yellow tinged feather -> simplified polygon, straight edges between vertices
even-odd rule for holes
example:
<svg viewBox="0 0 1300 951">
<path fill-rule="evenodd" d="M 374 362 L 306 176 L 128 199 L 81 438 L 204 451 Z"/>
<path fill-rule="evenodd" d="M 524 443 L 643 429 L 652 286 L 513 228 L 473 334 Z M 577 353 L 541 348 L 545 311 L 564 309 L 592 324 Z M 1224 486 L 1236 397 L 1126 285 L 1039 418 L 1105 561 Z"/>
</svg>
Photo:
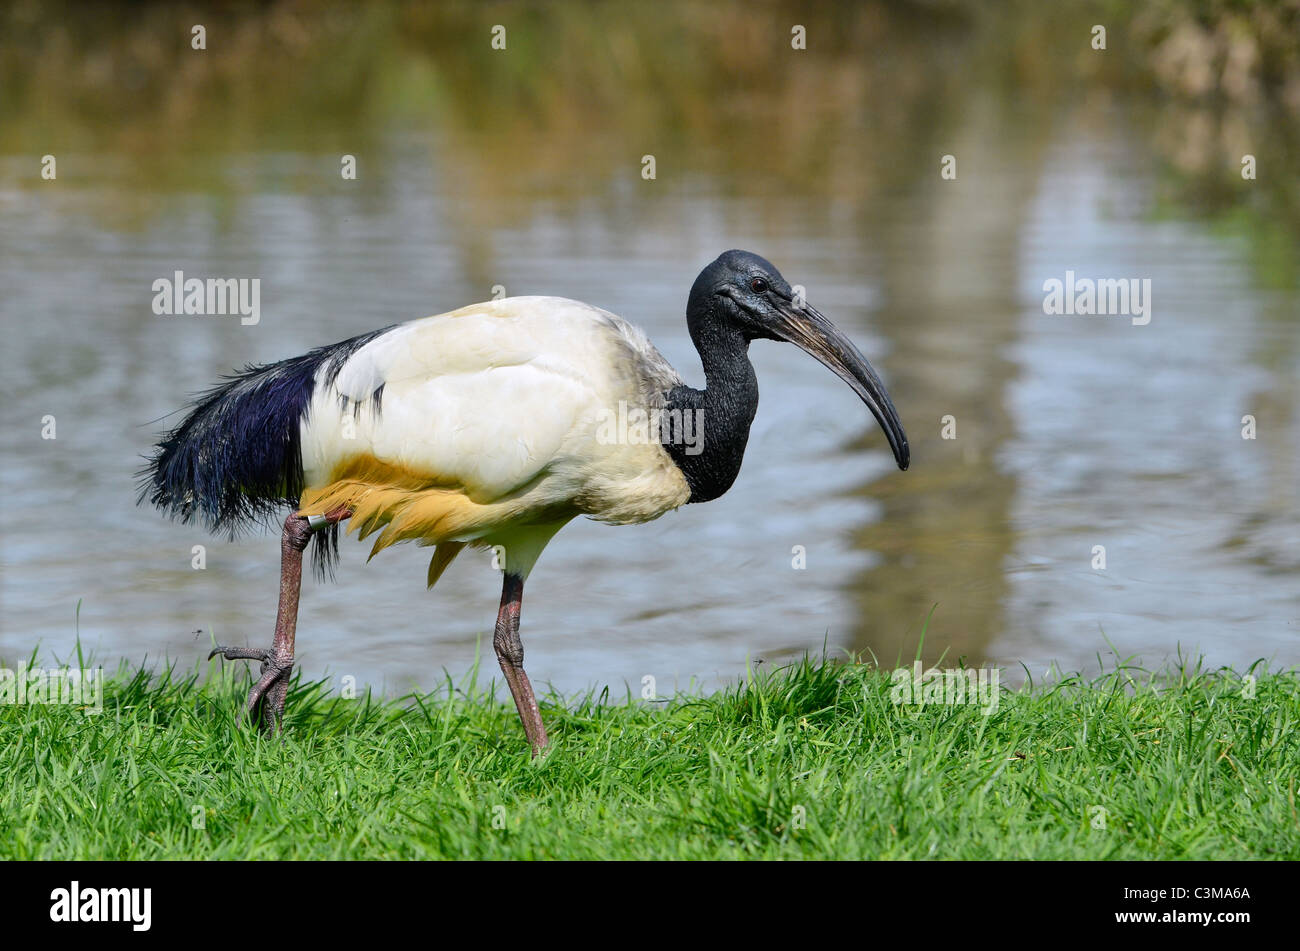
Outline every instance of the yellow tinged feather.
<svg viewBox="0 0 1300 951">
<path fill-rule="evenodd" d="M 369 557 L 399 542 L 409 540 L 438 545 L 452 543 L 460 546 L 442 557 L 437 549 L 430 570 L 430 587 L 467 539 L 478 537 L 517 518 L 533 515 L 534 502 L 518 491 L 500 500 L 474 501 L 464 489 L 437 475 L 387 463 L 367 454 L 349 458 L 335 467 L 328 484 L 304 490 L 298 507 L 302 515 L 324 514 L 346 508 L 352 511 L 348 529 L 362 539 L 379 532 Z M 547 510 L 546 517 L 554 520 L 554 510 Z M 434 567 L 442 562 L 435 574 Z"/>
<path fill-rule="evenodd" d="M 441 542 L 436 545 L 428 570 L 427 588 L 431 590 L 445 570 L 465 546 L 465 542 Z"/>
</svg>

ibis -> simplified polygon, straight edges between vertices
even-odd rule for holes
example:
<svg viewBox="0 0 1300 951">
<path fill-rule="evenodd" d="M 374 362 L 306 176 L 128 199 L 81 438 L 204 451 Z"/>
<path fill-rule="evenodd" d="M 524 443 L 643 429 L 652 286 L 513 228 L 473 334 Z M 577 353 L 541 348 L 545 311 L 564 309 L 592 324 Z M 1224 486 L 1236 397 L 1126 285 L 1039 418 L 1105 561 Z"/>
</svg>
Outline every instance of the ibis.
<svg viewBox="0 0 1300 951">
<path fill-rule="evenodd" d="M 160 439 L 141 473 L 141 497 L 175 518 L 227 534 L 283 514 L 278 612 L 269 649 L 219 645 L 208 656 L 260 661 L 260 675 L 249 692 L 245 714 L 271 732 L 280 731 L 292 667 L 304 553 L 311 544 L 316 565 L 326 571 L 336 563 L 341 522 L 361 538 L 376 535 L 371 556 L 404 540 L 434 547 L 426 579 L 430 588 L 465 546 L 496 549 L 505 578 L 492 644 L 534 755 L 549 744 L 534 690 L 524 669 L 519 627 L 524 584 L 543 550 L 560 529 L 578 515 L 614 524 L 645 523 L 681 506 L 719 498 L 736 480 L 758 403 L 758 385 L 747 351 L 752 340 L 793 342 L 850 385 L 879 423 L 900 470 L 909 465 L 909 446 L 901 421 L 877 373 L 850 340 L 792 289 L 773 265 L 754 253 L 731 249 L 706 266 L 691 286 L 685 318 L 706 375 L 704 389 L 689 387 L 641 331 L 616 315 L 575 300 L 552 297 L 508 297 L 381 329 L 278 362 L 245 368 L 196 399 L 184 421 Z M 610 424 L 635 418 L 640 426 Z"/>
</svg>

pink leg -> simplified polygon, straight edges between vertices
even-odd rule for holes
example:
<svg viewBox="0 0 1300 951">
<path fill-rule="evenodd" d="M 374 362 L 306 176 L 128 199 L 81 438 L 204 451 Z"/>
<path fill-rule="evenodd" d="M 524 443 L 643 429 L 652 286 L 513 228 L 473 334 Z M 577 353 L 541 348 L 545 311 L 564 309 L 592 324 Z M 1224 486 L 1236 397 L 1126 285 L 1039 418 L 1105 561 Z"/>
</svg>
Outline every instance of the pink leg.
<svg viewBox="0 0 1300 951">
<path fill-rule="evenodd" d="M 531 683 L 523 668 L 523 650 L 518 631 L 523 590 L 523 578 L 507 573 L 504 580 L 502 597 L 494 637 L 494 647 L 502 670 L 513 697 L 530 746 L 535 757 L 549 742 Z"/>
<path fill-rule="evenodd" d="M 278 733 L 281 729 L 284 708 L 294 660 L 296 625 L 300 594 L 303 554 L 314 530 L 305 516 L 292 512 L 285 520 L 281 545 L 282 556 L 279 601 L 272 647 L 268 650 L 234 647 L 216 647 L 208 658 L 221 654 L 227 659 L 261 660 L 261 676 L 249 693 L 245 714 L 271 733 Z M 326 516 L 325 524 L 333 524 L 352 514 L 345 510 Z"/>
</svg>

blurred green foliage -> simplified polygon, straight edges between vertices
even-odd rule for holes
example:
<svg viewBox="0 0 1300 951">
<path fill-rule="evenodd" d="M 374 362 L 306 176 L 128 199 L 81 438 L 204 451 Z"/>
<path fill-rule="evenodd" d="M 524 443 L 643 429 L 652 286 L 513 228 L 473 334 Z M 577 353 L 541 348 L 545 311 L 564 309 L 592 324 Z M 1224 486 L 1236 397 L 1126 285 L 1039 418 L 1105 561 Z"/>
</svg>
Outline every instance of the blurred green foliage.
<svg viewBox="0 0 1300 951">
<path fill-rule="evenodd" d="M 642 152 L 654 151 L 661 163 L 726 181 L 737 170 L 752 172 L 773 189 L 855 199 L 912 183 L 919 171 L 904 159 L 907 143 L 935 137 L 990 91 L 1049 116 L 1069 102 L 1110 97 L 1151 102 L 1151 122 L 1140 129 L 1166 165 L 1163 200 L 1206 216 L 1258 244 L 1264 284 L 1293 288 L 1300 270 L 1300 182 L 1296 132 L 1300 125 L 1300 0 L 1159 0 L 1143 4 L 920 0 L 829 5 L 675 2 L 650 4 L 372 3 L 301 2 L 95 6 L 19 0 L 0 13 L 0 141 L 3 154 L 111 155 L 128 163 L 111 171 L 157 188 L 236 190 L 265 186 L 266 169 L 230 175 L 230 156 L 277 150 L 353 152 L 394 147 L 393 132 L 437 143 L 462 158 L 439 172 L 465 200 L 521 189 L 580 199 Z M 840 145 L 848 130 L 880 152 L 870 163 Z M 1256 154 L 1260 177 L 1243 188 L 1239 164 L 1244 153 Z M 806 27 L 808 50 L 791 56 L 792 24 Z M 491 28 L 507 27 L 507 54 L 490 49 Z M 1095 23 L 1107 27 L 1107 49 L 1098 52 L 1089 41 Z M 191 26 L 205 26 L 207 50 L 191 49 Z"/>
</svg>

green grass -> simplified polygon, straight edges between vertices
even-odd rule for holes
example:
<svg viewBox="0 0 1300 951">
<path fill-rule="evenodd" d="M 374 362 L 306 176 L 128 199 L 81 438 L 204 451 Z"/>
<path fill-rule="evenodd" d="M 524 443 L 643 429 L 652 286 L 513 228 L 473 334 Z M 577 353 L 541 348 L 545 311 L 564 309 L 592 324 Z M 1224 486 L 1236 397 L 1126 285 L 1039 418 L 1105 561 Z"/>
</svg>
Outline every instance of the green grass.
<svg viewBox="0 0 1300 951">
<path fill-rule="evenodd" d="M 0 858 L 20 858 L 1299 858 L 1300 683 L 1294 674 L 1260 673 L 1253 686 L 1234 672 L 1186 670 L 1159 679 L 1124 670 L 1088 682 L 1075 678 L 1001 694 L 999 709 L 987 717 L 975 706 L 901 706 L 891 702 L 889 677 L 873 667 L 808 661 L 708 697 L 655 703 L 552 699 L 542 706 L 555 746 L 543 760 L 530 761 L 513 708 L 467 685 L 394 704 L 323 697 L 317 683 L 294 686 L 285 741 L 261 738 L 237 722 L 246 681 L 214 669 L 212 677 L 120 673 L 109 685 L 98 716 L 68 706 L 0 705 Z"/>
</svg>

